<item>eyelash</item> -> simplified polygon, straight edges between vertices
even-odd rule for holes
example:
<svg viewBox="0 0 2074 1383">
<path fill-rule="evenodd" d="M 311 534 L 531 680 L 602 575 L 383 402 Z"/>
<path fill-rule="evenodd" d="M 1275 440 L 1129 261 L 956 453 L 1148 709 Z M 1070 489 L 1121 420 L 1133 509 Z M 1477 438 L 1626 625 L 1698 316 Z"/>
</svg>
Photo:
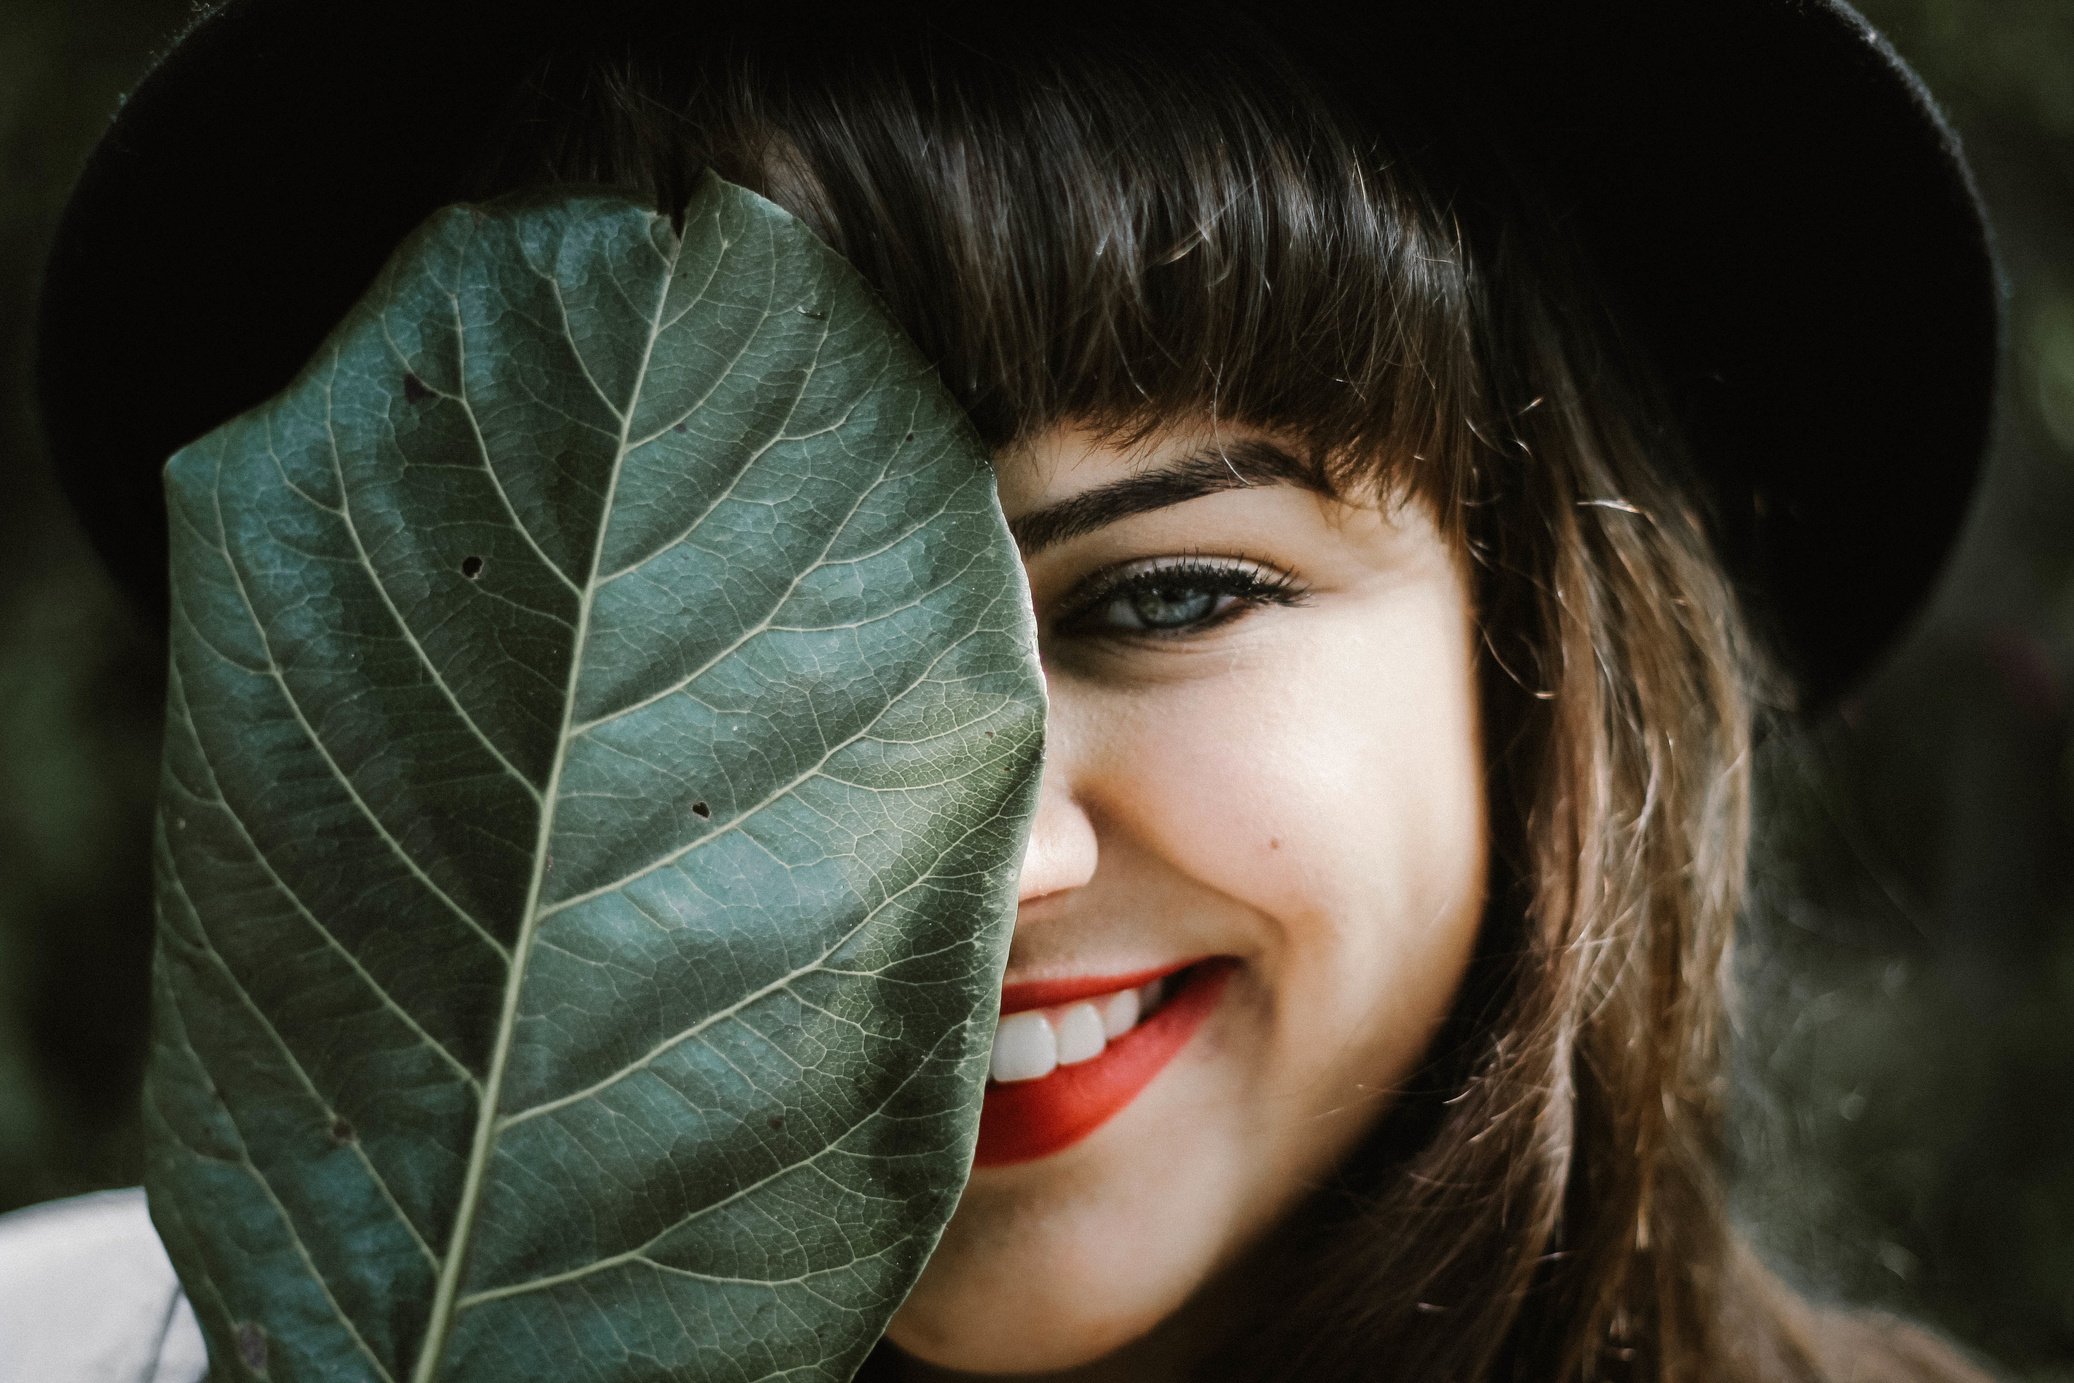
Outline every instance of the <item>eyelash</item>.
<svg viewBox="0 0 2074 1383">
<path fill-rule="evenodd" d="M 1163 641 L 1184 640 L 1227 623 L 1263 605 L 1293 606 L 1305 602 L 1305 588 L 1290 574 L 1255 564 L 1190 557 L 1159 564 L 1129 564 L 1094 576 L 1088 584 L 1094 588 L 1076 600 L 1055 625 L 1060 633 L 1097 639 Z M 1097 624 L 1094 617 L 1120 600 L 1161 591 L 1237 597 L 1231 604 L 1200 620 L 1176 627 L 1117 627 Z"/>
</svg>

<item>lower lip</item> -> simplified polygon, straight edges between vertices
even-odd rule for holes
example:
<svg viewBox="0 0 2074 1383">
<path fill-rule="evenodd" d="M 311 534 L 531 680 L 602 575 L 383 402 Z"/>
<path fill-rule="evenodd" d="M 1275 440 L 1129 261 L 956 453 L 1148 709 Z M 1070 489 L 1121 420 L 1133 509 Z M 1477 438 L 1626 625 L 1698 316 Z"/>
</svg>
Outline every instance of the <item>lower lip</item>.
<svg viewBox="0 0 2074 1383">
<path fill-rule="evenodd" d="M 1058 1152 L 1084 1139 L 1128 1105 L 1187 1044 L 1217 1004 L 1234 964 L 1219 959 L 1196 967 L 1153 1015 L 1122 1036 L 1111 1041 L 1101 1055 L 1032 1081 L 989 1084 L 985 1093 L 975 1161 L 978 1167 L 1004 1166 L 1038 1159 Z"/>
</svg>

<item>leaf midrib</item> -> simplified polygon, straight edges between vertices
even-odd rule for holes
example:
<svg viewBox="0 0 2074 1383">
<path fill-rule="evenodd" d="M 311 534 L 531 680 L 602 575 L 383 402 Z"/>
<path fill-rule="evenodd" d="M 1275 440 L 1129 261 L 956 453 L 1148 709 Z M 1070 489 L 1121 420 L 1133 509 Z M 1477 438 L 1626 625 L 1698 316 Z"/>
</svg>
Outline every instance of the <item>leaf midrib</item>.
<svg viewBox="0 0 2074 1383">
<path fill-rule="evenodd" d="M 436 1383 L 452 1324 L 484 1177 L 496 1142 L 502 1081 L 506 1072 L 529 953 L 540 921 L 539 904 L 559 801 L 559 785 L 573 740 L 570 734 L 592 610 L 600 586 L 599 569 L 630 437 L 688 232 L 676 235 L 664 265 L 649 328 L 622 420 L 610 474 L 600 506 L 589 566 L 581 591 L 562 717 L 549 776 L 543 790 L 540 822 L 520 929 L 512 949 L 507 984 L 452 1234 L 441 1264 L 421 1350 L 412 1374 L 412 1383 Z M 717 275 L 732 242 L 721 237 L 713 257 L 713 277 Z M 581 356 L 573 329 L 568 333 L 571 350 Z M 711 284 L 711 275 L 693 299 L 702 299 Z"/>
</svg>

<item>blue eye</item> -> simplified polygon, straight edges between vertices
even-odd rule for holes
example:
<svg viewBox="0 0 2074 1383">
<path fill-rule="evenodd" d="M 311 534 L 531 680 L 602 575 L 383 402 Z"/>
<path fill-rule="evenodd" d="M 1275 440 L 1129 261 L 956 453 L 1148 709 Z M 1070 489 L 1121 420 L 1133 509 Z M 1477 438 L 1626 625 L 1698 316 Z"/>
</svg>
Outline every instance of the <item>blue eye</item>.
<svg viewBox="0 0 2074 1383">
<path fill-rule="evenodd" d="M 1200 622 L 1222 607 L 1222 602 L 1230 598 L 1197 586 L 1188 586 L 1165 582 L 1155 585 L 1141 586 L 1126 594 L 1112 597 L 1111 608 L 1119 613 L 1127 613 L 1135 627 L 1154 629 L 1180 628 Z"/>
<path fill-rule="evenodd" d="M 1094 637 L 1174 638 L 1221 625 L 1262 604 L 1299 604 L 1303 596 L 1294 579 L 1285 574 L 1248 565 L 1191 558 L 1162 565 L 1128 567 L 1095 580 L 1093 592 L 1078 601 L 1060 621 L 1061 632 Z"/>
</svg>

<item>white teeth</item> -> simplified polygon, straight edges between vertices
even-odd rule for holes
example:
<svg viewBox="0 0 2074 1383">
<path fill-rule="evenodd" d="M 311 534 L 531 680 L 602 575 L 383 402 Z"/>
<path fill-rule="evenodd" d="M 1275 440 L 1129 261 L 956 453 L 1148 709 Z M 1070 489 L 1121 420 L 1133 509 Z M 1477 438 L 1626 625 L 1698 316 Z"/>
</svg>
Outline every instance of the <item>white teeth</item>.
<svg viewBox="0 0 2074 1383">
<path fill-rule="evenodd" d="M 1027 1011 L 1002 1017 L 996 1032 L 990 1071 L 992 1078 L 1000 1083 L 1033 1080 L 1049 1075 L 1058 1064 L 1058 1042 L 1053 1028 L 1041 1011 Z"/>
<path fill-rule="evenodd" d="M 1109 1043 L 1127 1034 L 1164 999 L 1165 980 L 1155 980 L 1145 985 L 1093 999 L 1042 1010 L 1028 1010 L 1000 1018 L 996 1031 L 990 1069 L 991 1080 L 1003 1083 L 1037 1080 L 1051 1074 L 1057 1067 L 1085 1062 L 1101 1055 Z"/>
<path fill-rule="evenodd" d="M 1101 1005 L 1101 1017 L 1105 1038 L 1112 1039 L 1119 1037 L 1136 1025 L 1140 1012 L 1139 991 L 1132 989 L 1119 992 L 1108 997 Z"/>
<path fill-rule="evenodd" d="M 1091 1003 L 1081 1002 L 1053 1012 L 1050 1017 L 1056 1034 L 1057 1061 L 1059 1065 L 1076 1064 L 1100 1055 L 1108 1043 L 1102 1018 Z"/>
</svg>

